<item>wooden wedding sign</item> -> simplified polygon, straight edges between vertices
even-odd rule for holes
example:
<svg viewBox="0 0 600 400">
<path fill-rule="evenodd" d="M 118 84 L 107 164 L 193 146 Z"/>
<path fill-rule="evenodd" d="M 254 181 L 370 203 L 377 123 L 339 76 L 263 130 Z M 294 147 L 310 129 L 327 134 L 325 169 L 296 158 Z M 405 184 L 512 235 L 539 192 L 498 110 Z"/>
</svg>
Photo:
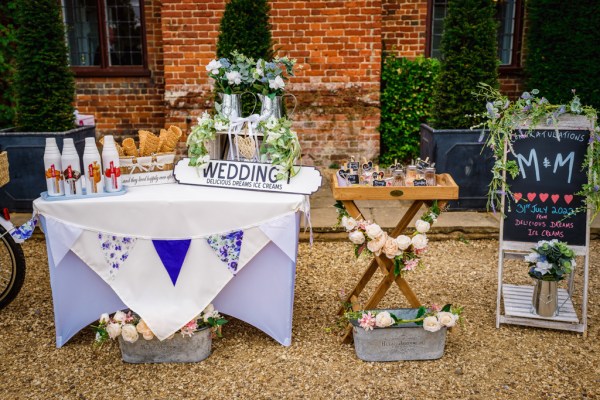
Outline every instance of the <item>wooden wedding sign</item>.
<svg viewBox="0 0 600 400">
<path fill-rule="evenodd" d="M 589 212 L 586 212 L 584 198 L 576 194 L 587 181 L 587 165 L 583 169 L 590 136 L 590 123 L 586 117 L 569 117 L 558 123 L 558 132 L 551 126 L 536 127 L 528 135 L 526 130 L 511 143 L 512 151 L 506 152 L 506 159 L 515 161 L 519 168 L 519 173 L 515 180 L 506 175 L 506 181 L 512 192 L 512 196 L 503 196 L 502 209 L 506 216 L 501 220 L 498 277 L 497 310 L 496 327 L 503 323 L 568 330 L 585 333 L 587 328 L 587 303 L 589 252 Z M 584 269 L 582 308 L 582 320 L 580 324 L 571 299 L 573 292 L 573 273 L 569 279 L 568 290 L 559 289 L 559 314 L 552 318 L 543 318 L 531 312 L 531 299 L 534 287 L 502 284 L 504 259 L 522 259 L 540 241 L 553 239 L 568 243 L 578 256 L 584 256 L 585 263 L 577 267 Z M 500 303 L 504 298 L 504 314 L 501 314 Z"/>
</svg>

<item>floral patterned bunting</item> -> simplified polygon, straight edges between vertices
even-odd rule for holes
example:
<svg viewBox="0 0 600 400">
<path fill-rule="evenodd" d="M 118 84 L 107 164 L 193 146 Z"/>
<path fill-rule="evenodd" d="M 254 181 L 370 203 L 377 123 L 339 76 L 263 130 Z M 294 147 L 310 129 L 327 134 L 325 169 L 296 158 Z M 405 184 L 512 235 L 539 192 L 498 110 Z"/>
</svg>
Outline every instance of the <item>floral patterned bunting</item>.
<svg viewBox="0 0 600 400">
<path fill-rule="evenodd" d="M 19 227 L 11 231 L 11 236 L 18 242 L 20 242 L 28 239 L 32 236 L 38 220 L 36 215 L 29 220 L 25 223 Z"/>
<path fill-rule="evenodd" d="M 230 271 L 235 275 L 237 272 L 238 265 L 244 232 L 240 229 L 239 231 L 235 231 L 225 234 L 220 234 L 212 235 L 207 238 L 208 243 L 214 251 L 221 261 L 225 262 Z"/>
<path fill-rule="evenodd" d="M 130 252 L 134 247 L 136 240 L 136 238 L 120 236 L 99 232 L 98 237 L 105 260 L 110 269 L 109 273 L 113 278 L 121 266 L 128 258 Z"/>
</svg>

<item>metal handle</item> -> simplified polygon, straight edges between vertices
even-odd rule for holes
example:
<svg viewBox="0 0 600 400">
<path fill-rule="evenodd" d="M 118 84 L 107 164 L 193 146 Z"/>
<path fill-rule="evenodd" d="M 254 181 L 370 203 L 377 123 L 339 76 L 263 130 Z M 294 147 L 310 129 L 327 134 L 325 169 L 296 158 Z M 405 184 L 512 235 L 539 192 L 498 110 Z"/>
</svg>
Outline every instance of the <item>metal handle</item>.
<svg viewBox="0 0 600 400">
<path fill-rule="evenodd" d="M 297 100 L 296 96 L 290 93 L 284 93 L 286 94 L 282 95 L 282 100 L 285 96 L 289 96 L 293 97 L 294 101 L 294 106 L 293 110 L 289 113 L 289 117 L 290 117 L 294 114 L 295 110 L 297 107 Z"/>
<path fill-rule="evenodd" d="M 254 112 L 256 108 L 258 100 L 257 101 L 257 96 L 253 93 L 249 91 L 245 91 L 240 95 L 240 99 L 242 98 L 244 94 L 250 94 L 253 96 L 254 100 L 254 105 L 251 113 L 250 114 L 250 115 L 254 114 Z"/>
</svg>

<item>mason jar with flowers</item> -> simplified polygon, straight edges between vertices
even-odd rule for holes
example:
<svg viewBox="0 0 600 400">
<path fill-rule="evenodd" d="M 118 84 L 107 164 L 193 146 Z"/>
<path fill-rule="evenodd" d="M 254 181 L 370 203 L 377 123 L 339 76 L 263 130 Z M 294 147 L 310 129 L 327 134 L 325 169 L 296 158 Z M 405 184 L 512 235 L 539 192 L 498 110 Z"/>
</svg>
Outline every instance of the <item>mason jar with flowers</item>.
<svg viewBox="0 0 600 400">
<path fill-rule="evenodd" d="M 569 247 L 567 243 L 554 239 L 550 241 L 539 241 L 536 247 L 532 248 L 533 252 L 525 256 L 525 261 L 529 263 L 529 275 L 533 278 L 535 283 L 532 300 L 533 311 L 537 314 L 544 317 L 552 317 L 556 315 L 558 308 L 558 282 L 562 280 L 573 271 L 576 265 L 574 251 Z"/>
</svg>

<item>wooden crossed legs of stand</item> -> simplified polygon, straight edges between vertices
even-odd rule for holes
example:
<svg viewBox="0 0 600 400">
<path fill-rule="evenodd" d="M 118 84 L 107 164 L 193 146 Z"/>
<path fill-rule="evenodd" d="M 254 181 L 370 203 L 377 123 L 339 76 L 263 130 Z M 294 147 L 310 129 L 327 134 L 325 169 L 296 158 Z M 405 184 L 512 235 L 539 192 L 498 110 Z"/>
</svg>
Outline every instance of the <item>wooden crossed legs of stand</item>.
<svg viewBox="0 0 600 400">
<path fill-rule="evenodd" d="M 401 275 L 394 276 L 394 262 L 382 254 L 379 256 L 375 256 L 352 291 L 348 295 L 344 304 L 340 308 L 337 314 L 342 315 L 346 312 L 345 304 L 352 304 L 353 311 L 363 310 L 367 310 L 375 308 L 392 285 L 395 282 L 412 307 L 417 308 L 422 305 L 406 281 Z M 391 237 L 396 237 L 402 233 L 417 213 L 423 204 L 431 205 L 432 201 L 415 200 L 403 216 L 391 233 Z M 378 268 L 380 269 L 384 276 L 374 292 L 362 307 L 358 302 L 358 297 L 370 281 Z M 346 210 L 350 216 L 357 220 L 364 219 L 360 211 L 353 200 L 349 200 L 342 201 Z M 343 343 L 349 343 L 352 339 L 352 325 L 349 324 L 345 331 L 343 338 Z M 438 203 L 441 209 L 445 206 L 446 202 L 440 201 Z"/>
</svg>

